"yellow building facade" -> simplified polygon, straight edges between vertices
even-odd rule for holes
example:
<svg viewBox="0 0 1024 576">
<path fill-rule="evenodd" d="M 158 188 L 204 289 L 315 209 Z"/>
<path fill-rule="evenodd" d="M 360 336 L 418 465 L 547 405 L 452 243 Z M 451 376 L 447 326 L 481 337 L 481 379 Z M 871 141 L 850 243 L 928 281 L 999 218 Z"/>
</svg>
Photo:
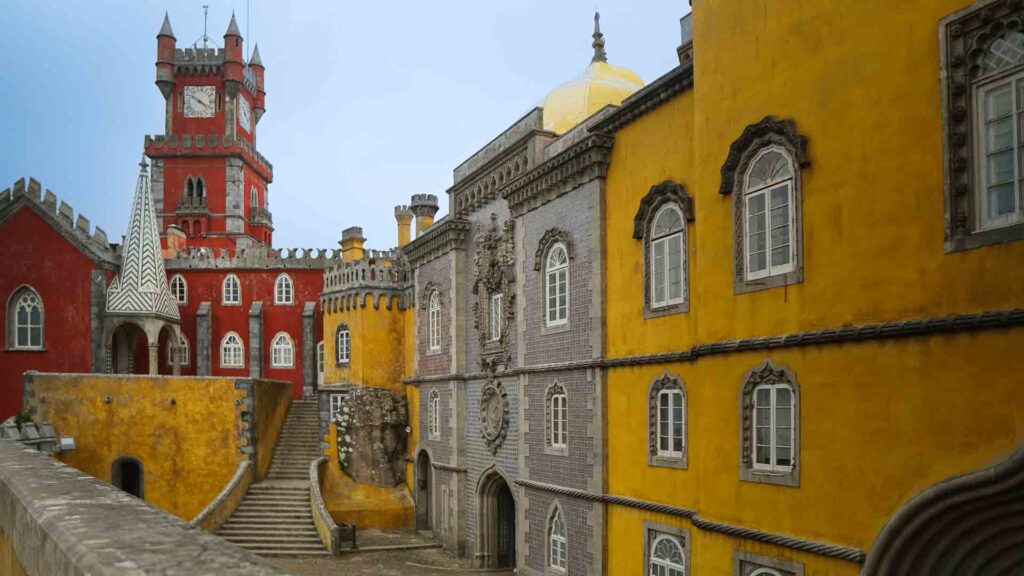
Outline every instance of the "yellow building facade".
<svg viewBox="0 0 1024 576">
<path fill-rule="evenodd" d="M 967 574 L 972 564 L 1001 557 L 972 541 L 971 530 L 988 530 L 988 541 L 1020 546 L 1020 522 L 997 526 L 998 507 L 973 493 L 1020 462 L 1024 440 L 1024 398 L 1020 393 L 1024 243 L 1020 241 L 1020 189 L 998 196 L 984 167 L 991 124 L 981 103 L 1011 92 L 1000 87 L 1021 72 L 1021 60 L 998 59 L 1001 42 L 1012 45 L 1021 15 L 1019 3 L 922 0 L 894 4 L 879 0 L 851 3 L 696 0 L 692 14 L 692 43 L 680 47 L 681 66 L 653 82 L 598 127 L 616 135 L 607 177 L 605 318 L 607 381 L 607 574 L 656 574 L 659 537 L 673 540 L 688 574 L 741 575 Z M 925 519 L 943 534 L 924 553 Z M 961 475 L 956 506 L 942 482 Z M 999 203 L 995 226 L 984 204 Z"/>
</svg>

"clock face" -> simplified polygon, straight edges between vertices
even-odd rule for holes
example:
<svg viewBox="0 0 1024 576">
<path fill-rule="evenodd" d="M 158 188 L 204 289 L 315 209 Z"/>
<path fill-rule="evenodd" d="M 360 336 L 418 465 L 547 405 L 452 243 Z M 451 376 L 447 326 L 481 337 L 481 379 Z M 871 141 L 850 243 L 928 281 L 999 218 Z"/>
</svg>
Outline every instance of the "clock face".
<svg viewBox="0 0 1024 576">
<path fill-rule="evenodd" d="M 212 118 L 215 114 L 215 106 L 216 90 L 214 86 L 186 86 L 184 89 L 184 111 L 185 117 L 194 118 Z"/>
<path fill-rule="evenodd" d="M 251 132 L 251 112 L 249 103 L 243 96 L 239 95 L 238 102 L 238 114 L 240 126 L 247 132 Z"/>
</svg>

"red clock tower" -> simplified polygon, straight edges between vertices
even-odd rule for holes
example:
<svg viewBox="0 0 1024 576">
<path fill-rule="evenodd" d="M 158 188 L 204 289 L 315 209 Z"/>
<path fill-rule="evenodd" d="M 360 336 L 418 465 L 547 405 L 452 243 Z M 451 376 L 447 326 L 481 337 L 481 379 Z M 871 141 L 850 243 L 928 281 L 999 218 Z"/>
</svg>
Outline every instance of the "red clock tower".
<svg viewBox="0 0 1024 576">
<path fill-rule="evenodd" d="M 157 215 L 165 241 L 178 234 L 166 234 L 171 226 L 181 229 L 189 246 L 235 250 L 272 245 L 272 220 L 267 202 L 273 167 L 256 149 L 256 127 L 265 110 L 264 69 L 257 46 L 247 64 L 244 59 L 243 42 L 234 15 L 223 37 L 224 48 L 192 47 L 179 50 L 167 15 L 157 37 L 156 84 L 165 98 L 165 134 L 146 137 L 145 152 L 153 160 L 152 188 Z"/>
</svg>

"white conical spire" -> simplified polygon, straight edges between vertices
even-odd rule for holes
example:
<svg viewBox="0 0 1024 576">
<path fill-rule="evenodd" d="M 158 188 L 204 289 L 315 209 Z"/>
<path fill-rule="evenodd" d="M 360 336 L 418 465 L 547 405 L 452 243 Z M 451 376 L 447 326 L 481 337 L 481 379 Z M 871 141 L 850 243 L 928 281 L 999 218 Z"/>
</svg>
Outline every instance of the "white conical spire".
<svg viewBox="0 0 1024 576">
<path fill-rule="evenodd" d="M 173 320 L 180 320 L 179 312 L 170 292 L 166 276 L 155 212 L 151 194 L 149 176 L 145 156 L 143 156 L 133 203 L 132 213 L 122 251 L 122 257 L 120 269 L 107 290 L 107 313 L 134 315 L 157 316 Z"/>
</svg>

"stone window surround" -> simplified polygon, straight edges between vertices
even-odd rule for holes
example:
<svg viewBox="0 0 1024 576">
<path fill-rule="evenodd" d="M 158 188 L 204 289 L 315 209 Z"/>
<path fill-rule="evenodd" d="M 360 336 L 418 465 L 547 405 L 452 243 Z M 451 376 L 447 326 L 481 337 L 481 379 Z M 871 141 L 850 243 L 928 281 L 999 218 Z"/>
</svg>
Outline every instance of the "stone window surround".
<svg viewBox="0 0 1024 576">
<path fill-rule="evenodd" d="M 440 395 L 437 389 L 432 389 L 428 396 L 428 437 L 433 440 L 440 440 Z"/>
<path fill-rule="evenodd" d="M 424 288 L 422 295 L 422 301 L 427 305 L 422 307 L 425 311 L 426 317 L 423 324 L 427 326 L 426 341 L 426 356 L 435 356 L 441 354 L 443 350 L 444 322 L 444 299 L 441 291 L 437 285 L 433 282 L 429 282 Z M 436 294 L 439 308 L 437 321 L 438 325 L 438 345 L 435 349 L 430 346 L 430 304 L 432 296 Z"/>
<path fill-rule="evenodd" d="M 278 306 L 290 306 L 294 305 L 296 300 L 295 289 L 295 284 L 292 278 L 287 273 L 283 272 L 274 280 L 274 304 Z M 278 285 L 283 280 L 287 281 L 290 287 L 289 289 L 290 299 L 286 301 L 278 299 Z"/>
<path fill-rule="evenodd" d="M 294 341 L 287 332 L 281 331 L 276 334 L 271 340 L 271 368 L 293 368 L 295 364 L 295 346 Z M 290 350 L 290 352 L 287 363 L 283 364 L 278 364 L 274 362 L 274 348 L 278 347 L 278 339 L 282 337 L 286 338 L 287 346 Z"/>
<path fill-rule="evenodd" d="M 561 394 L 565 396 L 566 400 L 566 425 L 568 425 L 569 419 L 568 415 L 569 397 L 565 387 L 556 379 L 547 387 L 545 395 L 545 429 L 544 450 L 545 454 L 560 456 L 568 456 L 568 443 L 569 439 L 568 428 L 565 432 L 566 438 L 566 445 L 562 447 L 553 446 L 551 442 L 552 424 L 552 397 L 556 394 Z"/>
<path fill-rule="evenodd" d="M 801 178 L 802 169 L 810 165 L 806 152 L 807 138 L 798 132 L 794 121 L 790 119 L 780 120 L 771 116 L 767 116 L 759 122 L 746 127 L 740 137 L 732 143 L 726 160 L 721 169 L 720 194 L 733 196 L 733 275 L 734 295 L 801 283 L 803 279 L 802 191 Z M 780 148 L 788 155 L 793 167 L 793 185 L 791 210 L 794 253 L 793 271 L 786 273 L 750 280 L 746 279 L 746 261 L 744 236 L 746 231 L 745 180 L 752 163 L 764 149 L 774 146 Z"/>
<path fill-rule="evenodd" d="M 663 467 L 684 470 L 688 469 L 688 455 L 689 451 L 688 432 L 689 419 L 688 414 L 688 398 L 685 383 L 679 378 L 666 370 L 662 374 L 653 380 L 649 386 L 648 395 L 648 454 L 647 465 L 653 467 Z M 683 448 L 681 457 L 670 457 L 658 455 L 658 396 L 661 391 L 675 388 L 682 392 L 683 402 Z"/>
<path fill-rule="evenodd" d="M 974 120 L 977 115 L 973 100 L 974 89 L 979 73 L 976 59 L 987 52 L 988 42 L 999 38 L 1012 20 L 1019 23 L 1020 0 L 978 0 L 969 6 L 945 17 L 939 22 L 942 108 L 944 195 L 944 251 L 950 253 L 1024 239 L 1024 223 L 986 230 L 977 230 L 977 209 L 974 205 L 977 195 L 974 191 L 979 184 L 976 175 L 977 163 L 975 149 L 977 138 Z"/>
<path fill-rule="evenodd" d="M 683 184 L 669 180 L 665 180 L 652 186 L 641 201 L 634 219 L 633 238 L 642 241 L 644 319 L 688 312 L 690 300 L 689 279 L 689 245 L 690 223 L 695 220 L 694 202 L 687 192 Z M 684 220 L 683 241 L 683 249 L 685 253 L 683 276 L 685 299 L 680 303 L 652 308 L 651 303 L 650 251 L 651 241 L 650 236 L 655 216 L 666 204 L 674 204 L 681 212 Z"/>
<path fill-rule="evenodd" d="M 45 306 L 42 298 L 38 291 L 31 286 L 26 284 L 22 284 L 13 290 L 9 297 L 5 308 L 6 314 L 6 331 L 5 350 L 9 351 L 26 352 L 46 352 L 46 319 Z M 13 310 L 21 296 L 28 291 L 35 294 L 39 304 L 41 315 L 41 325 L 40 346 L 36 347 L 19 347 L 16 343 L 16 335 L 17 323 L 16 312 L 12 313 Z"/>
<path fill-rule="evenodd" d="M 740 450 L 739 477 L 741 481 L 792 487 L 799 487 L 801 458 L 800 447 L 801 426 L 800 421 L 800 389 L 795 375 L 784 365 L 775 365 L 770 358 L 758 366 L 750 370 L 744 375 L 740 389 L 739 416 L 740 428 L 739 432 Z M 790 471 L 784 472 L 755 469 L 753 465 L 753 391 L 756 386 L 770 383 L 786 383 L 793 392 L 793 465 Z"/>
<path fill-rule="evenodd" d="M 733 569 L 732 576 L 749 576 L 753 574 L 759 569 L 767 568 L 776 571 L 783 576 L 804 576 L 803 564 L 789 560 L 775 558 L 740 550 L 733 550 Z"/>
<path fill-rule="evenodd" d="M 241 336 L 237 333 L 233 331 L 229 331 L 222 337 L 219 352 L 219 365 L 221 368 L 236 369 L 244 369 L 246 360 L 245 343 Z M 240 348 L 240 356 L 241 360 L 240 364 L 234 365 L 229 365 L 224 363 L 225 351 L 225 345 L 228 339 L 233 335 L 238 340 Z"/>
<path fill-rule="evenodd" d="M 542 335 L 554 334 L 568 332 L 571 328 L 571 290 L 572 266 L 575 256 L 575 248 L 571 236 L 565 231 L 556 227 L 546 231 L 539 240 L 537 249 L 535 253 L 534 270 L 540 274 L 541 295 L 542 303 L 540 310 L 542 315 L 540 327 Z M 547 280 L 546 261 L 549 250 L 559 243 L 563 245 L 569 260 L 567 272 L 567 284 L 569 292 L 569 308 L 566 321 L 560 324 L 549 326 L 547 322 Z"/>
<path fill-rule="evenodd" d="M 234 273 L 229 273 L 224 278 L 222 282 L 221 293 L 221 304 L 224 306 L 241 306 L 242 302 L 242 292 L 240 280 Z M 237 301 L 227 301 L 226 296 L 226 285 L 230 279 L 234 279 L 237 289 Z"/>
<path fill-rule="evenodd" d="M 557 498 L 554 498 L 548 508 L 546 516 L 545 537 L 544 574 L 563 575 L 567 573 L 567 569 L 556 568 L 551 565 L 551 534 L 553 526 L 553 521 L 557 513 L 561 517 L 563 526 L 565 530 L 565 555 L 566 565 L 568 568 L 569 560 L 570 543 L 569 530 L 570 526 L 565 520 L 565 515 L 562 506 Z"/>
<path fill-rule="evenodd" d="M 645 520 L 643 523 L 643 531 L 644 543 L 642 561 L 643 565 L 641 574 L 648 575 L 650 568 L 649 562 L 651 553 L 651 546 L 657 536 L 662 535 L 672 536 L 676 538 L 683 549 L 685 566 L 687 574 L 691 573 L 692 569 L 690 561 L 690 535 L 688 529 Z"/>
<path fill-rule="evenodd" d="M 349 366 L 351 362 L 351 346 L 352 342 L 351 333 L 347 324 L 341 322 L 337 327 L 335 333 L 335 362 L 337 367 L 345 366 Z M 342 332 L 348 332 L 348 355 L 346 359 L 342 360 L 340 357 L 338 343 L 339 345 L 339 339 Z"/>
</svg>

